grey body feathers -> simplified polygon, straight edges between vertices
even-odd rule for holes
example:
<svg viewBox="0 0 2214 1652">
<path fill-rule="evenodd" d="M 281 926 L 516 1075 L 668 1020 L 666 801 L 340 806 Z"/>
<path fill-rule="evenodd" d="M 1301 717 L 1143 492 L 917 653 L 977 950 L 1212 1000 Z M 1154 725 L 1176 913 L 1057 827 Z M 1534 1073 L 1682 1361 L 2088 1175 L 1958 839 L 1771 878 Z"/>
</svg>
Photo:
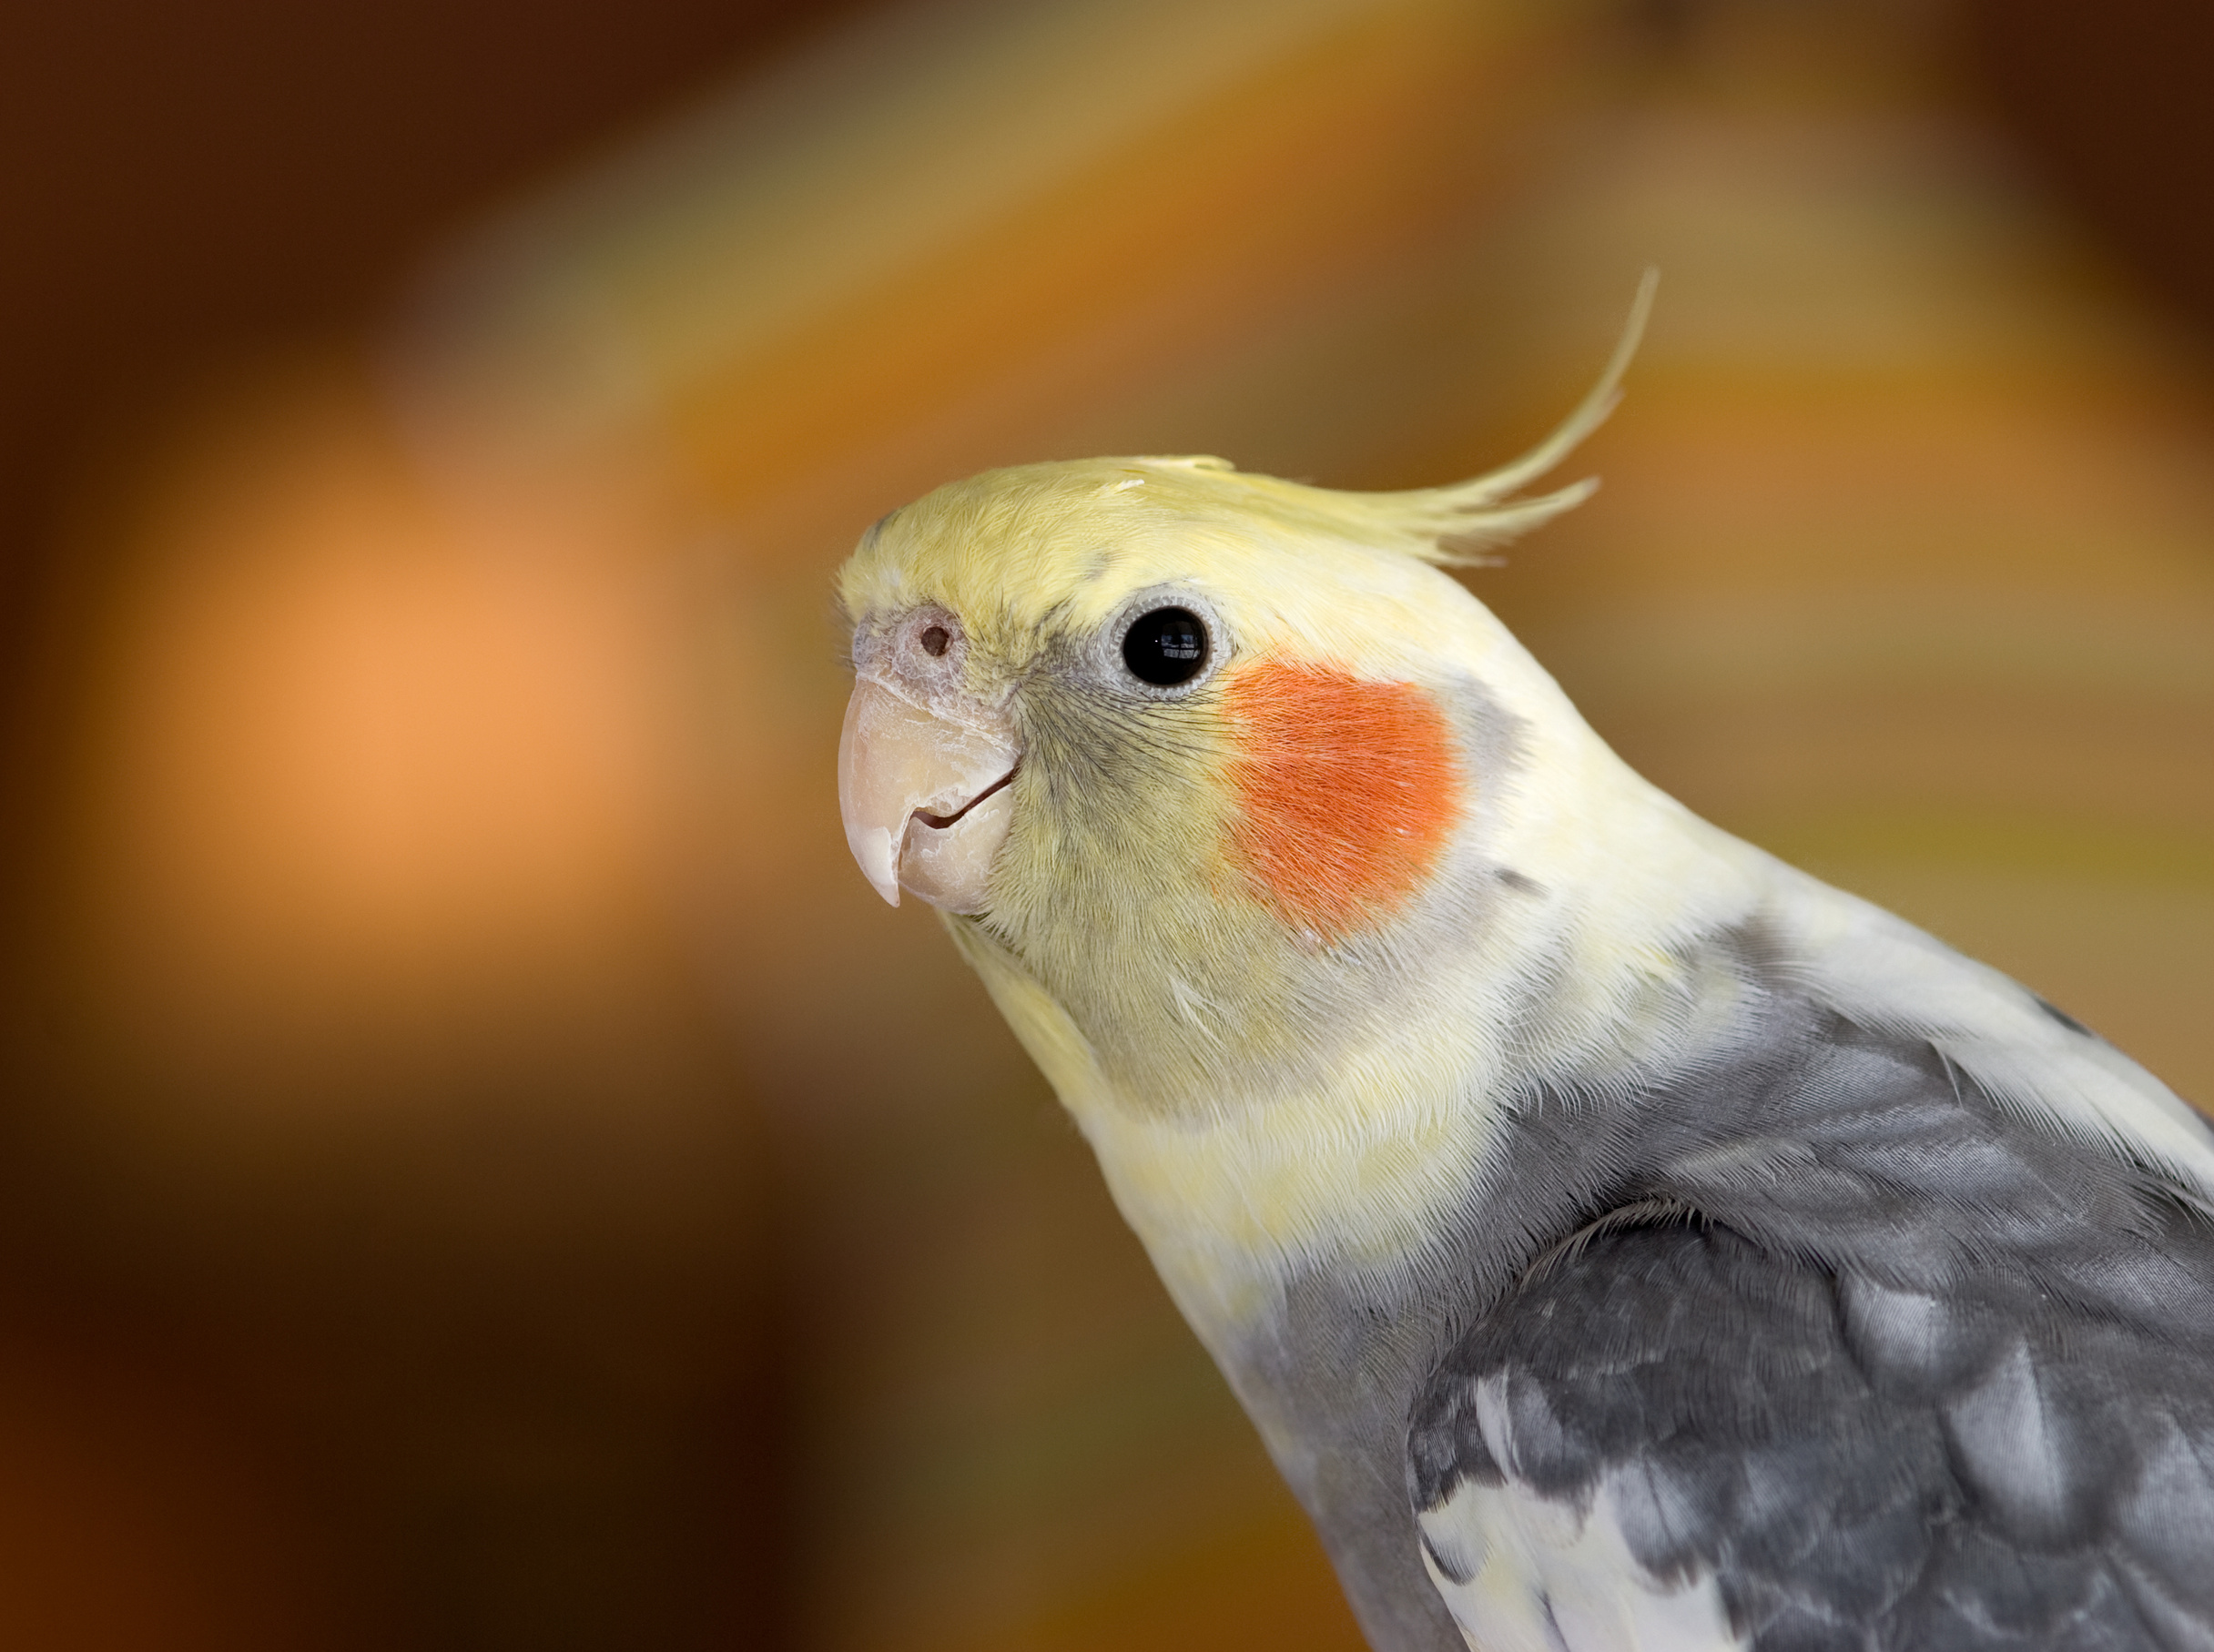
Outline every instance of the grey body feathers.
<svg viewBox="0 0 2214 1652">
<path fill-rule="evenodd" d="M 2008 1108 L 1925 1044 L 1858 1026 L 1831 1011 L 1748 930 L 1710 942 L 1754 990 L 1730 1037 L 1643 1085 L 1531 1090 L 1510 1110 L 1460 1221 L 1416 1267 L 1388 1279 L 1318 1267 L 1295 1282 L 1271 1326 L 1224 1360 L 1317 1524 L 1379 1652 L 1452 1652 L 1465 1644 L 1424 1569 L 1417 1518 L 1468 1485 L 1518 1484 L 1568 1506 L 1587 1506 L 1602 1481 L 1641 1488 L 1622 1505 L 1630 1550 L 1655 1580 L 1712 1578 L 1737 1637 L 1761 1652 L 2214 1649 L 2214 1227 L 2183 1189 L 2123 1153 Z"/>
</svg>

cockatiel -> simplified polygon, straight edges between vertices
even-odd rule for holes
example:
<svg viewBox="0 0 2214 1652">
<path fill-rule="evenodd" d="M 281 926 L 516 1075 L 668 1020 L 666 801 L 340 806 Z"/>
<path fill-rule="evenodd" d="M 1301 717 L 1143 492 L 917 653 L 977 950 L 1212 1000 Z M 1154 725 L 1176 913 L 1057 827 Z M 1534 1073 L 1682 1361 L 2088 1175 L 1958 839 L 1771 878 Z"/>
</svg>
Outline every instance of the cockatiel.
<svg viewBox="0 0 2214 1652">
<path fill-rule="evenodd" d="M 888 901 L 909 890 L 942 908 L 950 933 L 1093 1146 L 1115 1198 L 1315 1524 L 1377 1652 L 1874 1652 L 2214 1648 L 2214 1144 L 2194 1113 L 2128 1058 L 2016 983 L 1702 822 L 1620 763 L 1498 620 L 1441 569 L 1577 503 L 1584 486 L 1509 503 L 1608 411 L 1629 342 L 1590 400 L 1537 452 L 1483 479 L 1426 492 L 1351 494 L 1238 472 L 1215 458 L 1122 458 L 1014 467 L 943 487 L 871 528 L 840 577 L 857 677 L 840 754 L 841 801 L 852 851 Z"/>
</svg>

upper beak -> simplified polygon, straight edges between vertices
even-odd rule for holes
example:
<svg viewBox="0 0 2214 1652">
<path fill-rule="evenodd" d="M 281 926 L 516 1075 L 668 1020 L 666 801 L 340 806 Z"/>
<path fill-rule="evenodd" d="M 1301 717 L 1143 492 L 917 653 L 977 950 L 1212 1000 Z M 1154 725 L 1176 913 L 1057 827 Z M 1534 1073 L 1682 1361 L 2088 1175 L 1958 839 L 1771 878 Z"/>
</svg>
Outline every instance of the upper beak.
<svg viewBox="0 0 2214 1652">
<path fill-rule="evenodd" d="M 946 910 L 968 914 L 982 910 L 990 865 L 1011 823 L 1012 805 L 1007 790 L 1021 755 L 1004 718 L 965 703 L 956 709 L 958 718 L 918 704 L 872 676 L 858 679 L 847 711 L 839 748 L 839 800 L 849 846 L 865 876 L 888 902 L 897 907 L 902 887 Z"/>
</svg>

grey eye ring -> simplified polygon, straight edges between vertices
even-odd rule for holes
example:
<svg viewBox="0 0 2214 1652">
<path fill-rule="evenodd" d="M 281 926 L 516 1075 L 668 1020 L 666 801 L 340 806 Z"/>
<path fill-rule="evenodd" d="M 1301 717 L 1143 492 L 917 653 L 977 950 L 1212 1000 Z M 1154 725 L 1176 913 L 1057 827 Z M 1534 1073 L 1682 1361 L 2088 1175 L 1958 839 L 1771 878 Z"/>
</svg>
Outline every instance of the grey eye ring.
<svg viewBox="0 0 2214 1652">
<path fill-rule="evenodd" d="M 1127 593 L 1113 619 L 1095 635 L 1089 648 L 1091 672 L 1108 688 L 1149 700 L 1176 700 L 1196 691 L 1222 670 L 1237 651 L 1234 629 L 1210 593 L 1186 581 L 1167 581 Z"/>
</svg>

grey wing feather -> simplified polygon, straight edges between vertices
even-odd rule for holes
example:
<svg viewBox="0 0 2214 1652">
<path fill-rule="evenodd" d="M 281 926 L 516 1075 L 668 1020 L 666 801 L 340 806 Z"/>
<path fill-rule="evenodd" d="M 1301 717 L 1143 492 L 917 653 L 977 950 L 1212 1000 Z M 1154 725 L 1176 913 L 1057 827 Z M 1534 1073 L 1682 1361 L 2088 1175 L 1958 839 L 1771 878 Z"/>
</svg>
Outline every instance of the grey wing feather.
<svg viewBox="0 0 2214 1652">
<path fill-rule="evenodd" d="M 2136 1168 L 2032 1130 L 1916 1051 L 1887 1051 L 1844 1028 L 1821 1039 L 1764 1100 L 1745 1153 L 1693 1153 L 1538 1264 L 1454 1346 L 1418 1399 L 1409 1436 L 1410 1489 L 1418 1515 L 1486 1487 L 1585 1523 L 1600 1498 L 1644 1590 L 1717 1590 L 1730 1644 L 1772 1652 L 2214 1652 L 2214 1237 Z M 1482 1557 L 1432 1552 L 1432 1574 L 1448 1592 Z"/>
</svg>

